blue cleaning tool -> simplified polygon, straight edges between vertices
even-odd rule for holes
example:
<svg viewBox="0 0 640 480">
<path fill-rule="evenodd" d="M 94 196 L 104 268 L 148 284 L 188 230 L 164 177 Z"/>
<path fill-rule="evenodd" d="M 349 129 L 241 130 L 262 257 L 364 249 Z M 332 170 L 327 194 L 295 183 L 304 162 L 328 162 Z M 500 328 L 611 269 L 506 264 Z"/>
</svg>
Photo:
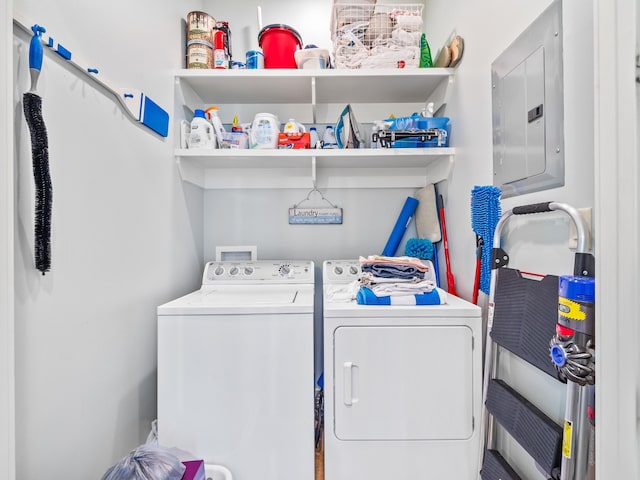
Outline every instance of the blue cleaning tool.
<svg viewBox="0 0 640 480">
<path fill-rule="evenodd" d="M 95 68 L 81 66 L 72 56 L 72 52 L 51 37 L 43 44 L 58 54 L 61 58 L 85 77 L 90 79 L 101 87 L 107 92 L 115 97 L 120 106 L 130 119 L 141 124 L 162 137 L 168 137 L 169 114 L 160 106 L 140 90 L 129 88 L 114 88 L 103 78 L 98 75 L 99 71 Z M 40 66 L 42 62 L 41 47 L 32 42 L 31 48 L 37 47 L 34 53 L 30 53 L 30 57 L 37 61 L 38 55 Z M 30 34 L 32 30 L 21 23 L 14 20 L 15 24 Z M 42 43 L 41 34 L 45 30 L 41 29 L 38 33 L 38 42 Z M 32 65 L 32 72 L 36 70 Z M 37 72 L 40 69 L 36 64 Z"/>
<path fill-rule="evenodd" d="M 483 246 L 481 254 L 481 268 L 480 275 L 479 290 L 488 295 L 490 290 L 492 252 L 493 238 L 496 227 L 501 215 L 500 197 L 502 192 L 498 187 L 492 186 L 475 186 L 471 192 L 471 226 L 477 237 L 477 244 L 481 239 Z"/>
<path fill-rule="evenodd" d="M 405 255 L 412 257 L 421 259 L 426 260 L 433 260 L 434 254 L 434 249 L 433 244 L 430 240 L 426 239 L 414 238 L 410 238 L 407 242 L 405 246 Z"/>
<path fill-rule="evenodd" d="M 51 229 L 53 189 L 49 166 L 48 143 L 48 136 L 42 113 L 42 99 L 37 90 L 37 84 L 43 61 L 42 33 L 46 31 L 44 27 L 36 24 L 31 27 L 33 35 L 30 42 L 29 53 L 29 65 L 31 80 L 31 89 L 23 94 L 23 108 L 31 139 L 32 162 L 36 196 L 34 228 L 34 254 L 35 266 L 43 275 L 51 269 Z"/>
<path fill-rule="evenodd" d="M 407 228 L 415 212 L 419 202 L 416 198 L 408 197 L 407 198 L 394 227 L 381 255 L 384 256 L 395 256 L 397 250 Z"/>
</svg>

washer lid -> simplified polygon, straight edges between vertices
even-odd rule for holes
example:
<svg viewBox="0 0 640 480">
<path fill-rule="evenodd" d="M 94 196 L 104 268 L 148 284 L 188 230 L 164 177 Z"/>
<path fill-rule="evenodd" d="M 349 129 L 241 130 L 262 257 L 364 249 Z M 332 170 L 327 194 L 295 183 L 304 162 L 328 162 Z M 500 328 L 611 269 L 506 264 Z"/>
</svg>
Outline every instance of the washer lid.
<svg viewBox="0 0 640 480">
<path fill-rule="evenodd" d="M 203 286 L 200 290 L 184 296 L 158 307 L 158 315 L 196 315 L 219 314 L 249 314 L 278 313 L 313 313 L 314 293 L 314 285 L 277 284 L 257 285 L 215 285 Z"/>
</svg>

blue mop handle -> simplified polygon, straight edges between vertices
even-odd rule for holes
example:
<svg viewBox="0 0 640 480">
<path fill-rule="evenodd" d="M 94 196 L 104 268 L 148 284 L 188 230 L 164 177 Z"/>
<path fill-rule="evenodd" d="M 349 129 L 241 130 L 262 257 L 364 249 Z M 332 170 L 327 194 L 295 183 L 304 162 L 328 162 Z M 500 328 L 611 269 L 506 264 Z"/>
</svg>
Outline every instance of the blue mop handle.
<svg viewBox="0 0 640 480">
<path fill-rule="evenodd" d="M 385 247 L 382 253 L 382 256 L 395 256 L 397 249 L 412 218 L 419 203 L 419 201 L 412 197 L 407 197 L 407 198 L 398 218 Z"/>
<path fill-rule="evenodd" d="M 42 66 L 43 60 L 43 48 L 41 40 L 42 33 L 46 31 L 44 27 L 43 27 L 36 24 L 31 27 L 33 34 L 30 42 L 29 53 L 29 68 L 35 70 L 40 71 Z"/>
</svg>

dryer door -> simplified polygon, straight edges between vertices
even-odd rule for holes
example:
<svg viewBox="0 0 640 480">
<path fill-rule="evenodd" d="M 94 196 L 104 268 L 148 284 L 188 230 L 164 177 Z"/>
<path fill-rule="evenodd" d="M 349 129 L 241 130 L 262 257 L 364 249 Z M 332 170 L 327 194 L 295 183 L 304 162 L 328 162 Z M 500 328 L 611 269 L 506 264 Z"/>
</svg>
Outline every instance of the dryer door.
<svg viewBox="0 0 640 480">
<path fill-rule="evenodd" d="M 472 359 L 473 337 L 471 329 L 465 326 L 344 326 L 334 330 L 334 387 L 335 435 L 342 440 L 454 440 L 467 439 L 473 435 L 473 381 Z"/>
</svg>

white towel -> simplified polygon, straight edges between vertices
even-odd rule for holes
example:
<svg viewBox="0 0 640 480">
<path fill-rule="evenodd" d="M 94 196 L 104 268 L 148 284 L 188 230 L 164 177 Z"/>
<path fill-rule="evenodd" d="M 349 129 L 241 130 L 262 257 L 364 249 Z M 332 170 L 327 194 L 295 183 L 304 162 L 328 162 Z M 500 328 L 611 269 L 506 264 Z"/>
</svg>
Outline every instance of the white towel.
<svg viewBox="0 0 640 480">
<path fill-rule="evenodd" d="M 376 296 L 412 295 L 431 292 L 436 286 L 436 282 L 429 280 L 425 280 L 417 283 L 408 283 L 404 282 L 400 283 L 382 283 L 374 285 L 370 287 Z"/>
<path fill-rule="evenodd" d="M 325 288 L 325 296 L 328 301 L 335 303 L 348 303 L 354 301 L 356 298 L 357 293 L 360 287 L 359 281 L 355 281 L 347 284 L 335 285 L 327 285 Z"/>
</svg>

